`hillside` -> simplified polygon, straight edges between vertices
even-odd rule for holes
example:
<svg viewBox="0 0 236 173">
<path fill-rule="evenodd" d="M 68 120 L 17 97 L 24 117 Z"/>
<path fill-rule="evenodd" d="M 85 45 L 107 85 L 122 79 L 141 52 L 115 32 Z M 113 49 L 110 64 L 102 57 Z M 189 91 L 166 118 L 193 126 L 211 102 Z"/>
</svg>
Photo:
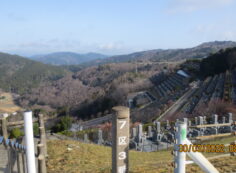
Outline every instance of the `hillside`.
<svg viewBox="0 0 236 173">
<path fill-rule="evenodd" d="M 154 62 L 159 61 L 173 61 L 186 59 L 199 58 L 204 58 L 211 54 L 216 52 L 222 49 L 224 49 L 232 47 L 236 47 L 236 42 L 226 41 L 214 41 L 216 42 L 212 42 L 204 43 L 198 46 L 192 48 L 180 49 L 170 49 L 164 50 L 160 49 L 137 52 L 131 54 L 114 56 L 100 60 L 93 61 L 88 63 L 84 63 L 87 65 L 92 65 L 109 63 L 116 62 L 125 62 L 137 60 L 150 60 Z"/>
<path fill-rule="evenodd" d="M 49 141 L 48 145 L 49 159 L 47 165 L 49 173 L 61 173 L 65 172 L 72 173 L 83 172 L 106 173 L 111 172 L 111 148 L 92 144 L 88 144 L 72 141 L 59 141 L 55 140 L 53 141 Z M 173 168 L 171 164 L 173 160 L 173 156 L 171 154 L 171 150 L 162 150 L 164 151 L 152 152 L 144 152 L 130 151 L 130 158 L 129 162 L 130 168 L 130 172 L 135 173 L 145 172 L 146 173 L 153 173 L 160 172 L 164 173 L 173 172 Z M 232 157 L 226 157 L 210 160 L 211 163 L 221 172 L 235 172 L 236 170 L 235 164 L 236 158 L 231 156 Z M 187 165 L 187 173 L 202 173 L 199 167 L 195 165 Z M 225 140 L 225 138 L 215 141 L 211 142 L 207 142 L 207 144 L 225 144 L 232 140 L 232 138 Z M 206 154 L 206 157 L 209 157 L 213 155 L 217 155 L 217 153 L 211 154 Z M 69 152 L 68 148 L 73 149 Z"/>
<path fill-rule="evenodd" d="M 62 68 L 49 65 L 47 65 L 24 58 L 16 55 L 12 55 L 4 53 L 0 53 L 0 88 L 4 89 L 6 91 L 10 91 L 16 93 L 23 93 L 28 92 L 33 88 L 34 88 L 38 87 L 41 82 L 43 82 L 51 80 L 56 80 L 62 78 L 66 73 L 66 71 Z"/>
<path fill-rule="evenodd" d="M 56 52 L 54 53 L 43 55 L 38 55 L 30 57 L 30 59 L 41 62 L 46 64 L 57 65 L 74 65 L 84 63 L 90 61 L 92 61 L 98 59 L 102 59 L 108 56 L 96 53 L 93 53 L 81 54 L 70 52 Z"/>
<path fill-rule="evenodd" d="M 62 107 L 68 107 L 76 113 L 74 114 L 81 118 L 83 117 L 88 118 L 95 116 L 100 112 L 100 113 L 105 111 L 111 109 L 111 107 L 117 104 L 126 104 L 127 98 L 128 93 L 132 92 L 136 92 L 152 86 L 151 82 L 149 81 L 149 77 L 161 71 L 166 64 L 140 64 L 137 69 L 137 73 L 135 73 L 136 66 L 135 63 L 113 63 L 115 64 L 110 64 L 91 67 L 84 69 L 72 74 L 70 74 L 58 80 L 52 82 L 48 82 L 41 85 L 37 88 L 33 89 L 31 93 L 27 93 L 18 101 L 22 106 L 33 105 L 49 105 L 55 108 Z"/>
<path fill-rule="evenodd" d="M 203 76 L 208 76 L 222 73 L 226 71 L 227 70 L 234 70 L 232 69 L 236 68 L 236 48 L 230 48 L 223 51 L 218 52 L 215 54 L 213 54 L 206 58 L 202 60 L 201 64 L 200 65 L 200 70 Z"/>
</svg>

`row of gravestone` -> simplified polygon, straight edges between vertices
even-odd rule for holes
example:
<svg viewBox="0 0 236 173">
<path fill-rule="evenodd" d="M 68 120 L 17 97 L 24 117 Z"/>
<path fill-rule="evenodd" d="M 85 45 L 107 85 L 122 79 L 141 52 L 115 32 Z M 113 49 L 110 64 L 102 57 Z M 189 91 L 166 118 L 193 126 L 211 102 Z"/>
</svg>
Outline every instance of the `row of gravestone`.
<svg viewBox="0 0 236 173">
<path fill-rule="evenodd" d="M 167 148 L 174 145 L 175 133 L 174 127 L 175 123 L 171 124 L 168 120 L 162 123 L 158 121 L 154 122 L 152 126 L 147 126 L 147 132 L 144 132 L 143 128 L 143 124 L 139 124 L 139 125 L 131 129 L 130 142 L 130 148 L 135 149 L 141 151 L 155 151 L 161 149 Z M 189 138 L 194 137 L 211 135 L 223 133 L 230 133 L 236 130 L 236 126 L 232 124 L 233 122 L 232 113 L 228 113 L 228 116 L 224 116 L 219 120 L 219 115 L 213 115 L 211 119 L 208 119 L 204 116 L 195 117 L 193 122 L 187 118 L 183 118 L 183 122 L 187 123 L 188 127 L 188 131 L 187 135 Z M 89 140 L 89 134 L 84 134 L 82 141 L 87 143 L 92 142 L 101 145 L 106 145 L 111 146 L 112 144 L 110 139 L 105 139 L 103 133 L 102 129 L 98 129 L 96 137 L 92 140 L 94 141 Z M 214 124 L 217 126 L 210 127 L 195 127 L 199 125 L 204 125 L 206 124 Z M 181 121 L 177 119 L 176 122 Z M 222 126 L 223 123 L 226 126 Z M 221 126 L 216 125 L 218 124 Z"/>
</svg>

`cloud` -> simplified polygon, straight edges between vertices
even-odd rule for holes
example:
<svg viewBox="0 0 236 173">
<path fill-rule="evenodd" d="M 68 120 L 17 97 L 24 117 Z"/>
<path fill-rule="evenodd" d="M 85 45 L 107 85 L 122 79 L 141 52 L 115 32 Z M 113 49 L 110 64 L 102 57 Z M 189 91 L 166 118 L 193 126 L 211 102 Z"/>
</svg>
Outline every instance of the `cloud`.
<svg viewBox="0 0 236 173">
<path fill-rule="evenodd" d="M 223 7 L 231 4 L 235 1 L 233 0 L 173 0 L 169 3 L 168 7 L 169 7 L 167 11 L 169 13 L 176 13 L 183 12 L 185 13 L 192 12 L 204 9 L 210 9 L 214 8 Z"/>
<path fill-rule="evenodd" d="M 111 43 L 102 44 L 98 45 L 99 49 L 106 50 L 117 50 L 122 49 L 123 45 L 124 46 L 123 42 L 109 42 Z"/>
<path fill-rule="evenodd" d="M 201 39 L 206 41 L 207 40 L 227 40 L 236 41 L 236 35 L 235 26 L 233 26 L 228 23 L 221 22 L 220 21 L 221 25 L 217 24 L 205 24 L 194 26 L 196 27 L 191 30 L 190 29 L 190 34 L 195 36 L 196 38 Z M 232 27 L 227 27 L 230 26 Z"/>
<path fill-rule="evenodd" d="M 106 43 L 89 43 L 81 42 L 77 40 L 65 39 L 59 39 L 55 38 L 53 39 L 45 40 L 45 39 L 30 41 L 21 43 L 17 43 L 9 45 L 3 44 L 5 45 L 0 45 L 1 51 L 12 53 L 15 53 L 23 55 L 27 55 L 41 54 L 54 52 L 63 51 L 69 51 L 81 53 L 94 52 L 102 53 L 112 55 L 119 54 L 128 53 L 133 50 L 131 49 L 126 47 L 124 43 L 121 41 L 117 41 Z"/>
</svg>

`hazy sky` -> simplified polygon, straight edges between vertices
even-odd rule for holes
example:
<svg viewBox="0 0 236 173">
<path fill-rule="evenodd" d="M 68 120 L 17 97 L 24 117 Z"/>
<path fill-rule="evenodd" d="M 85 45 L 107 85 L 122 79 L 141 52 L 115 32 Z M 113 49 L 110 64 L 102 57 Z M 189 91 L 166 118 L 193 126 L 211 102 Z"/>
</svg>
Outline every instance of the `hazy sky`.
<svg viewBox="0 0 236 173">
<path fill-rule="evenodd" d="M 8 1 L 0 1 L 0 52 L 17 53 L 23 55 L 28 55 L 53 52 L 58 51 L 72 51 L 81 53 L 90 52 L 98 52 L 106 54 L 120 54 L 143 50 L 163 48 L 163 49 L 192 47 L 206 41 L 223 40 L 229 40 L 236 41 L 236 0 L 42 0 L 38 1 L 28 0 L 12 0 Z"/>
</svg>

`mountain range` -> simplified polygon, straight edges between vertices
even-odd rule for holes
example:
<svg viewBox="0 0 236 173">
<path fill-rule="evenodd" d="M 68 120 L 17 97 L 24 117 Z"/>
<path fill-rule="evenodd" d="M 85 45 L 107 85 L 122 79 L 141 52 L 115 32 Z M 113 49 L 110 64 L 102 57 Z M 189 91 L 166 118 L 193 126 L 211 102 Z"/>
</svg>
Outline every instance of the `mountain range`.
<svg viewBox="0 0 236 173">
<path fill-rule="evenodd" d="M 207 42 L 199 45 L 195 47 L 182 49 L 158 49 L 136 52 L 130 54 L 111 56 L 109 56 L 97 53 L 92 53 L 82 54 L 71 52 L 57 52 L 49 54 L 41 55 L 37 55 L 29 57 L 29 59 L 33 60 L 47 64 L 56 65 L 81 65 L 86 67 L 95 65 L 112 63 L 116 63 L 134 61 L 141 61 L 146 60 L 154 62 L 163 61 L 176 61 L 186 59 L 199 58 L 204 58 L 222 49 L 230 48 L 232 47 L 236 47 L 236 42 L 230 41 L 215 41 L 213 42 Z"/>
<path fill-rule="evenodd" d="M 57 65 L 76 65 L 90 61 L 91 61 L 99 59 L 103 59 L 107 57 L 106 55 L 96 53 L 92 53 L 82 54 L 71 52 L 57 52 L 53 53 L 44 55 L 37 55 L 29 57 L 29 59 L 41 62 L 46 64 Z"/>
<path fill-rule="evenodd" d="M 148 60 L 153 62 L 164 61 L 174 61 L 186 59 L 199 58 L 204 58 L 219 51 L 219 50 L 234 47 L 236 47 L 236 42 L 230 41 L 215 41 L 213 42 L 208 42 L 204 43 L 192 48 L 180 49 L 165 49 L 167 50 L 162 49 L 158 49 L 139 52 L 137 52 L 125 55 L 119 55 L 106 58 L 92 61 L 85 63 L 85 64 L 89 66 L 92 65 L 104 64 L 109 63 L 115 63 L 132 61 L 143 60 Z"/>
</svg>

